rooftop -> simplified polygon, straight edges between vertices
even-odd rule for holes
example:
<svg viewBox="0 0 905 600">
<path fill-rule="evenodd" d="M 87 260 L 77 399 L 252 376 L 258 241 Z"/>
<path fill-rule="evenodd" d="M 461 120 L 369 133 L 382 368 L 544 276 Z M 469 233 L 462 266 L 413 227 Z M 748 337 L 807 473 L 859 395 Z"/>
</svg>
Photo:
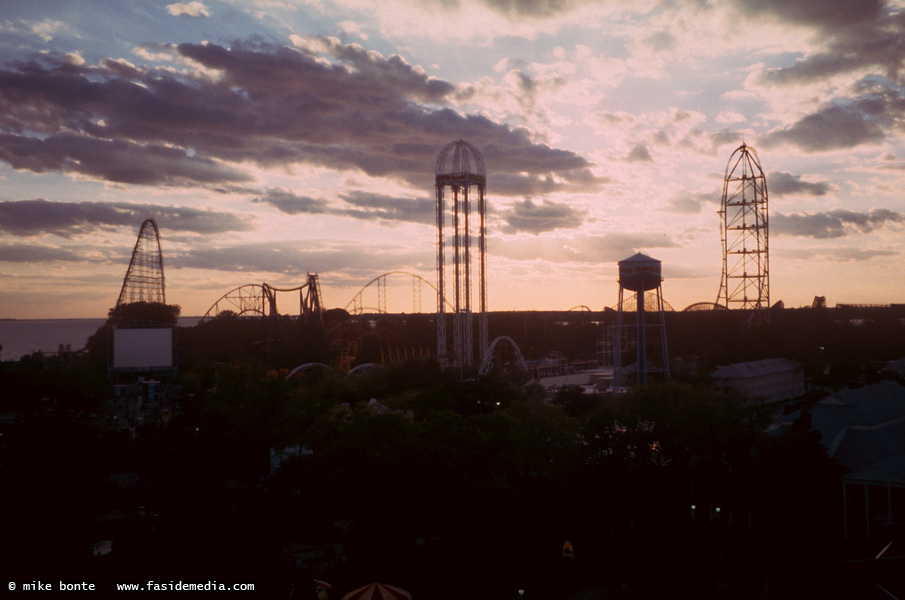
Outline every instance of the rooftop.
<svg viewBox="0 0 905 600">
<path fill-rule="evenodd" d="M 722 379 L 747 379 L 752 377 L 786 372 L 798 370 L 801 367 L 796 363 L 790 360 L 783 358 L 775 358 L 755 361 L 736 363 L 719 368 L 711 374 L 711 377 Z"/>
</svg>

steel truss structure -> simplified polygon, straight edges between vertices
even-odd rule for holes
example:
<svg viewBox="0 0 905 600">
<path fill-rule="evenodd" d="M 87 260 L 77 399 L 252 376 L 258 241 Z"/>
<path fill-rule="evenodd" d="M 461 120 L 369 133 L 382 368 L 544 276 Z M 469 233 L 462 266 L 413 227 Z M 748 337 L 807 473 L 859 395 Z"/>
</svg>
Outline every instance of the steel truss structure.
<svg viewBox="0 0 905 600">
<path fill-rule="evenodd" d="M 768 197 L 766 179 L 761 167 L 755 150 L 744 143 L 730 155 L 726 170 L 720 211 L 722 250 L 723 256 L 721 284 L 716 303 L 731 309 L 751 310 L 761 322 L 768 320 L 770 303 L 769 291 L 768 218 Z"/>
<path fill-rule="evenodd" d="M 344 309 L 352 315 L 361 315 L 368 312 L 380 314 L 387 314 L 387 278 L 393 276 L 397 278 L 402 277 L 410 277 L 412 288 L 412 314 L 418 314 L 422 312 L 422 284 L 426 284 L 439 296 L 439 292 L 433 284 L 419 275 L 404 271 L 390 271 L 374 278 L 361 288 L 353 298 L 346 305 Z M 373 296 L 367 296 L 366 292 L 376 284 L 377 290 L 377 306 L 366 306 L 366 298 L 373 298 Z M 451 308 L 450 304 L 446 302 L 446 307 Z"/>
<path fill-rule="evenodd" d="M 233 289 L 220 298 L 208 309 L 201 321 L 202 322 L 228 311 L 239 316 L 260 316 L 275 319 L 279 316 L 277 305 L 277 293 L 299 292 L 299 314 L 307 323 L 313 319 L 319 322 L 323 322 L 323 303 L 317 273 L 308 273 L 306 283 L 296 287 L 288 288 L 276 288 L 266 283 L 260 284 L 247 284 Z"/>
<path fill-rule="evenodd" d="M 165 282 L 163 260 L 158 226 L 153 219 L 147 219 L 142 223 L 116 306 L 138 302 L 158 303 L 165 304 Z"/>
<path fill-rule="evenodd" d="M 478 249 L 477 287 L 479 295 L 477 313 L 479 327 L 478 350 L 480 363 L 488 348 L 486 265 L 486 173 L 483 158 L 474 146 L 460 139 L 445 146 L 438 157 L 435 169 L 437 241 L 437 356 L 442 364 L 469 368 L 475 364 L 473 341 L 473 325 L 474 317 L 473 294 L 472 239 L 474 224 L 472 220 L 476 202 Z M 453 341 L 451 354 L 447 341 L 446 300 L 447 294 L 453 307 Z M 451 268 L 446 262 L 451 257 Z M 452 256 L 447 258 L 447 249 Z"/>
<path fill-rule="evenodd" d="M 518 368 L 523 371 L 527 371 L 528 369 L 526 361 L 516 342 L 508 336 L 498 336 L 491 344 L 485 353 L 480 365 L 479 372 L 480 375 L 485 375 L 493 369 L 494 350 L 502 343 L 509 346 L 510 352 L 512 356 L 512 363 Z"/>
</svg>

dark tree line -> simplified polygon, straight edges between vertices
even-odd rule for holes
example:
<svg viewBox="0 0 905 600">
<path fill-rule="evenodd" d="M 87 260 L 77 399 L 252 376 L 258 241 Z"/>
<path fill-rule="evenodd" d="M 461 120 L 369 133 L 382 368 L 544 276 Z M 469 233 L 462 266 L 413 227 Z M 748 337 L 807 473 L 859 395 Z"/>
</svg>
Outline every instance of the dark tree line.
<svg viewBox="0 0 905 600">
<path fill-rule="evenodd" d="M 542 390 L 516 373 L 461 380 L 428 361 L 407 361 L 351 377 L 318 367 L 288 379 L 289 368 L 329 357 L 321 324 L 284 323 L 291 345 L 267 354 L 261 351 L 261 322 L 228 315 L 180 332 L 180 412 L 167 426 L 147 426 L 130 438 L 83 417 L 103 400 L 103 378 L 90 369 L 51 370 L 35 359 L 2 370 L 5 408 L 25 418 L 4 440 L 2 468 L 8 512 L 27 524 L 30 535 L 20 538 L 14 565 L 26 569 L 51 562 L 72 571 L 147 575 L 150 563 L 173 578 L 205 572 L 251 580 L 263 573 L 279 593 L 302 589 L 312 573 L 295 566 L 286 549 L 301 545 L 327 549 L 343 543 L 345 562 L 337 559 L 322 576 L 342 588 L 378 579 L 407 586 L 416 598 L 505 597 L 520 586 L 550 598 L 569 598 L 574 589 L 593 589 L 612 598 L 675 596 L 677 590 L 696 597 L 746 597 L 768 587 L 790 597 L 808 596 L 807 584 L 839 558 L 839 474 L 807 427 L 794 427 L 780 436 L 767 436 L 765 416 L 755 407 L 730 399 L 698 382 L 706 368 L 727 362 L 783 355 L 803 363 L 811 376 L 844 381 L 863 376 L 862 360 L 905 354 L 900 320 L 837 321 L 818 311 L 785 311 L 767 326 L 751 327 L 719 314 L 670 316 L 670 353 L 697 357 L 704 368 L 681 384 L 651 385 L 616 401 L 565 387 L 549 402 Z M 570 339 L 578 355 L 600 336 L 605 323 L 528 314 L 502 316 L 496 327 L 522 321 L 520 344 L 539 352 Z M 431 321 L 412 317 L 398 337 L 412 343 L 432 336 Z M 119 540 L 112 555 L 94 560 L 85 545 L 106 535 Z M 297 447 L 301 452 L 271 475 L 270 451 Z M 135 473 L 135 485 L 114 486 L 111 475 Z M 563 540 L 574 543 L 574 559 L 562 558 Z M 103 353 L 103 335 L 93 343 Z M 348 316 L 334 315 L 325 327 Z"/>
</svg>

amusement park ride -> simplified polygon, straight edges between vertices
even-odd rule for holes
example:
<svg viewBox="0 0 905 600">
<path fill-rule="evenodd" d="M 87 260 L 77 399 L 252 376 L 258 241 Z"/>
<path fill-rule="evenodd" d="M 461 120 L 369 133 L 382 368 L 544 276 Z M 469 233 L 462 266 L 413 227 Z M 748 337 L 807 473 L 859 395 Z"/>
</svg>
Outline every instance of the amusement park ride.
<svg viewBox="0 0 905 600">
<path fill-rule="evenodd" d="M 492 369 L 498 349 L 508 346 L 512 364 L 524 367 L 525 361 L 513 339 L 503 335 L 488 344 L 486 225 L 486 174 L 483 157 L 473 145 L 461 139 L 447 144 L 437 158 L 435 172 L 437 243 L 436 266 L 437 286 L 414 273 L 392 271 L 375 277 L 358 292 L 344 309 L 352 318 L 387 314 L 387 277 L 412 279 L 412 314 L 421 314 L 421 284 L 427 284 L 436 295 L 436 352 L 425 349 L 390 353 L 389 358 L 434 356 L 444 367 L 456 369 L 463 375 L 470 372 L 485 373 Z M 726 169 L 720 212 L 723 262 L 720 288 L 716 303 L 703 302 L 689 306 L 686 310 L 734 309 L 751 313 L 759 322 L 769 318 L 768 231 L 766 180 L 753 148 L 743 144 L 732 153 Z M 660 371 L 667 380 L 669 374 L 663 311 L 672 310 L 661 295 L 660 262 L 640 253 L 619 263 L 620 287 L 617 307 L 616 342 L 609 353 L 617 382 L 622 369 L 623 349 L 635 346 L 638 384 L 646 382 L 648 372 Z M 298 318 L 308 324 L 324 324 L 324 307 L 317 273 L 308 273 L 305 283 L 295 287 L 276 287 L 266 283 L 241 285 L 220 297 L 202 318 L 202 322 L 228 314 L 240 317 L 263 317 L 271 323 L 269 339 L 277 337 L 281 315 L 277 307 L 277 294 L 298 294 Z M 116 306 L 139 302 L 165 304 L 165 283 L 158 225 L 151 218 L 142 225 Z M 651 363 L 647 357 L 648 330 L 657 331 L 655 344 L 661 355 Z M 365 291 L 377 287 L 377 306 L 366 306 Z M 346 352 L 339 366 L 351 367 L 351 352 Z M 654 307 L 655 323 L 648 323 L 647 307 Z M 452 323 L 452 341 L 446 328 Z M 636 293 L 624 297 L 625 290 Z"/>
<path fill-rule="evenodd" d="M 726 170 L 720 212 L 723 257 L 721 283 L 716 303 L 731 309 L 751 311 L 758 321 L 769 321 L 770 296 L 769 292 L 768 215 L 768 199 L 766 179 L 753 148 L 743 143 L 730 157 Z"/>
</svg>

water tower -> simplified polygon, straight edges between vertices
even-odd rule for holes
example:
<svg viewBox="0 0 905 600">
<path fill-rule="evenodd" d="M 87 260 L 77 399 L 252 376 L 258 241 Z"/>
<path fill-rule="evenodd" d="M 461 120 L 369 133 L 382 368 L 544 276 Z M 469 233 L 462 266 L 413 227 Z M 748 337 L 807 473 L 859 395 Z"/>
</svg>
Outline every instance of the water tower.
<svg viewBox="0 0 905 600">
<path fill-rule="evenodd" d="M 485 197 L 486 176 L 483 158 L 474 146 L 460 139 L 445 146 L 438 157 L 436 165 L 437 275 L 437 356 L 441 364 L 470 367 L 475 363 L 473 344 L 473 325 L 475 310 L 473 304 L 473 290 L 478 287 L 477 319 L 479 323 L 479 363 L 483 357 L 488 345 L 487 315 Z M 446 299 L 453 307 L 453 337 L 451 353 L 447 340 Z M 477 273 L 473 266 L 473 237 L 477 234 Z"/>
<path fill-rule="evenodd" d="M 625 382 L 630 372 L 635 370 L 639 386 L 647 383 L 649 373 L 661 373 L 664 381 L 669 380 L 669 370 L 663 299 L 661 292 L 661 262 L 641 253 L 619 262 L 619 298 L 617 311 L 614 372 L 614 395 Z M 623 360 L 630 360 L 630 348 L 635 347 L 636 364 L 632 367 L 623 366 Z M 626 298 L 625 291 L 634 292 L 634 297 Z M 634 298 L 635 312 L 630 310 Z M 648 311 L 648 305 L 652 305 L 652 311 Z"/>
</svg>

